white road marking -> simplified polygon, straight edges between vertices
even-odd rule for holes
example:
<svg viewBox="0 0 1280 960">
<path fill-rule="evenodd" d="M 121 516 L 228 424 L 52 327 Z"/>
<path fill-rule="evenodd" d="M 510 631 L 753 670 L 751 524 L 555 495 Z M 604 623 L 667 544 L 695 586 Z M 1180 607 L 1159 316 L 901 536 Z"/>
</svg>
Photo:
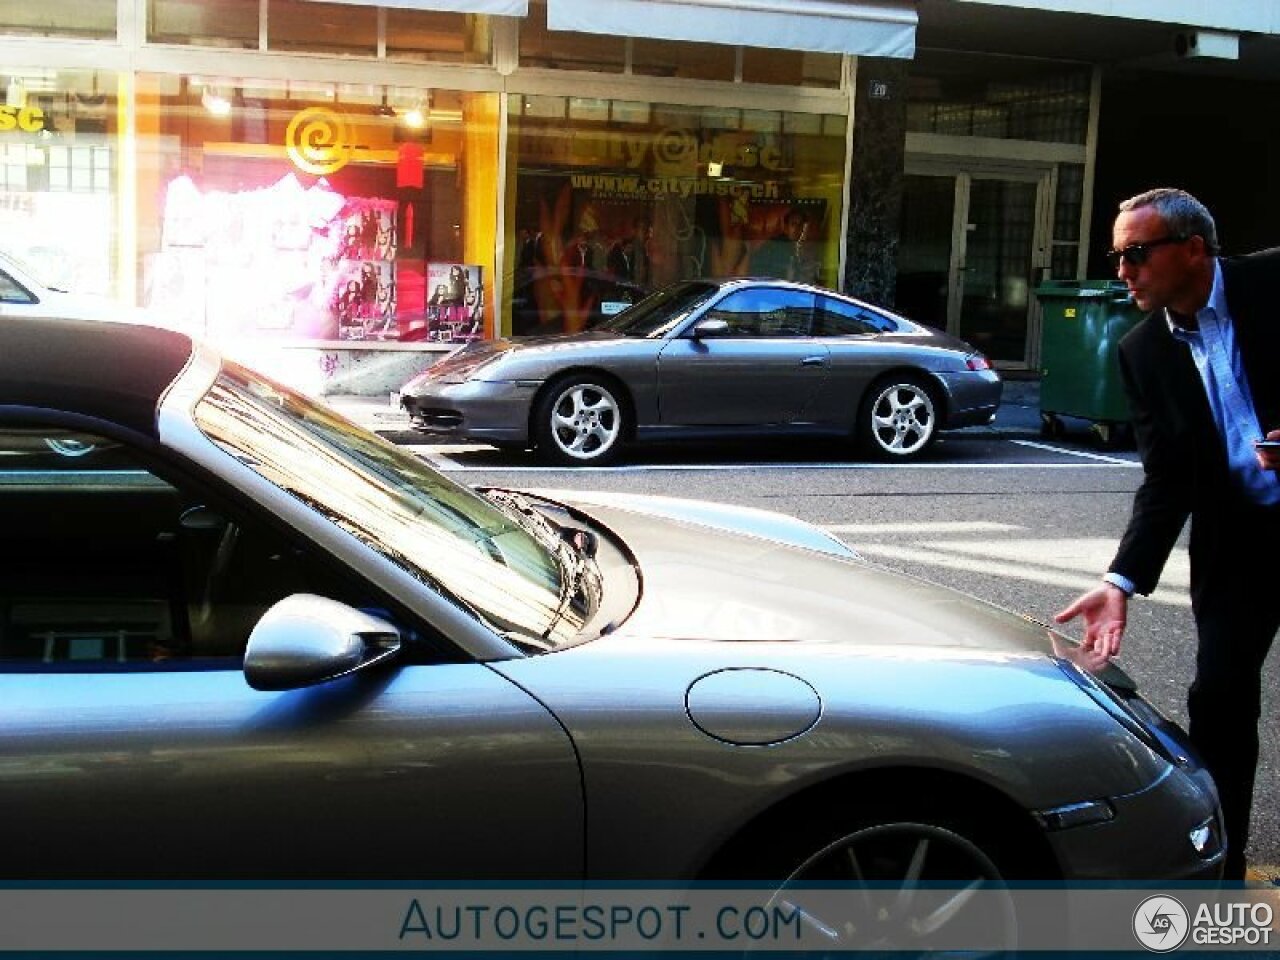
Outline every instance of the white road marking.
<svg viewBox="0 0 1280 960">
<path fill-rule="evenodd" d="M 937 522 L 918 522 L 850 524 L 824 524 L 823 528 L 832 532 L 862 535 L 872 537 L 883 534 L 917 533 L 928 534 L 982 533 L 1003 532 L 1026 529 L 1022 526 L 986 521 L 941 521 Z"/>
<path fill-rule="evenodd" d="M 1110 464 L 1137 467 L 1141 466 L 1140 461 L 1103 455 L 1031 441 L 1014 439 L 1009 442 L 1022 446 L 1077 457 L 1104 462 Z"/>
<path fill-rule="evenodd" d="M 1084 576 L 1053 566 L 1041 566 L 1022 560 L 1016 563 L 999 562 L 988 557 L 952 555 L 941 550 L 934 544 L 905 546 L 857 542 L 849 544 L 861 554 L 873 560 L 894 560 L 1011 579 L 1015 579 L 1057 587 L 1068 587 L 1082 592 L 1098 585 L 1100 575 Z M 1188 607 L 1191 601 L 1185 590 L 1170 588 L 1166 585 L 1152 594 L 1147 600 L 1174 606 Z M 946 549 L 954 549 L 956 543 L 947 543 Z M 1106 560 L 1096 570 L 1105 569 Z"/>
<path fill-rule="evenodd" d="M 1023 470 L 1035 469 L 1056 470 L 1062 469 L 1077 470 L 1110 469 L 1117 466 L 1131 467 L 1139 465 L 1120 460 L 1101 463 L 912 463 L 901 464 L 841 462 L 837 463 L 815 462 L 705 464 L 640 464 L 609 466 L 582 466 L 572 467 L 529 465 L 476 465 L 459 463 L 440 453 L 433 446 L 414 446 L 404 447 L 431 461 L 444 472 L 471 472 L 548 473 L 559 472 L 586 473 L 601 472 L 615 474 L 667 472 L 735 472 L 773 470 Z"/>
</svg>

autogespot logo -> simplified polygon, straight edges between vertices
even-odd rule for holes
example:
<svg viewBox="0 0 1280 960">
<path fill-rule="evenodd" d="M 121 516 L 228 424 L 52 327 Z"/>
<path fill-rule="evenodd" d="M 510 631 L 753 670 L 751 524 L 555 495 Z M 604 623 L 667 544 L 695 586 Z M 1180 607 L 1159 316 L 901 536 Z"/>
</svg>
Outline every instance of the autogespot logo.
<svg viewBox="0 0 1280 960">
<path fill-rule="evenodd" d="M 1190 921 L 1188 912 L 1178 900 L 1166 895 L 1157 895 L 1148 898 L 1139 905 L 1133 917 L 1133 932 L 1138 941 L 1148 950 L 1159 953 L 1169 952 L 1179 947 L 1186 939 L 1189 931 Z"/>
</svg>

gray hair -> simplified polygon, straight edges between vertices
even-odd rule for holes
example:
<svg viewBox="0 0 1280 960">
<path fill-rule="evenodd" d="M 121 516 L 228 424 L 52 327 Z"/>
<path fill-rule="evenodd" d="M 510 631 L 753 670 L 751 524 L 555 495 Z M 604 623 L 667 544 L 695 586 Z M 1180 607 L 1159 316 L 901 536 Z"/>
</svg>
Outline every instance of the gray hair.
<svg viewBox="0 0 1280 960">
<path fill-rule="evenodd" d="M 1127 212 L 1142 208 L 1152 208 L 1162 218 L 1172 234 L 1184 237 L 1199 236 L 1204 240 L 1208 253 L 1217 254 L 1219 246 L 1215 222 L 1207 208 L 1192 195 L 1183 190 L 1174 188 L 1157 188 L 1142 193 L 1122 202 L 1119 206 L 1120 211 Z"/>
</svg>

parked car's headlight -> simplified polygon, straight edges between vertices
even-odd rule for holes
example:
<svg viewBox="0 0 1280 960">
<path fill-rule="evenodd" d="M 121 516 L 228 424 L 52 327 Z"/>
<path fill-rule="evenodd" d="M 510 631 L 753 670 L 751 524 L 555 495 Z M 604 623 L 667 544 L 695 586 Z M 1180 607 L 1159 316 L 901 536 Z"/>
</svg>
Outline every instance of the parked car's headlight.
<svg viewBox="0 0 1280 960">
<path fill-rule="evenodd" d="M 402 393 L 410 393 L 433 382 L 456 383 L 477 379 L 477 372 L 490 366 L 501 357 L 501 353 L 493 353 L 476 358 L 454 355 L 438 362 L 410 379 L 401 390 Z"/>
</svg>

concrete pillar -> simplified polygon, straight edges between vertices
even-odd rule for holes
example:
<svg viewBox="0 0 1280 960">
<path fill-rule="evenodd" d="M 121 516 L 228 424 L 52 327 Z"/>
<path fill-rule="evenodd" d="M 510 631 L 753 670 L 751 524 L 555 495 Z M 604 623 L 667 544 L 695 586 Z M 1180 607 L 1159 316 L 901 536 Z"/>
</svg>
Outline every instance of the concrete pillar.
<svg viewBox="0 0 1280 960">
<path fill-rule="evenodd" d="M 852 142 L 851 184 L 844 291 L 876 305 L 893 306 L 896 277 L 896 261 L 900 230 L 899 224 L 904 173 L 906 122 L 906 87 L 909 63 L 904 60 L 860 57 L 855 74 L 854 122 Z"/>
</svg>

